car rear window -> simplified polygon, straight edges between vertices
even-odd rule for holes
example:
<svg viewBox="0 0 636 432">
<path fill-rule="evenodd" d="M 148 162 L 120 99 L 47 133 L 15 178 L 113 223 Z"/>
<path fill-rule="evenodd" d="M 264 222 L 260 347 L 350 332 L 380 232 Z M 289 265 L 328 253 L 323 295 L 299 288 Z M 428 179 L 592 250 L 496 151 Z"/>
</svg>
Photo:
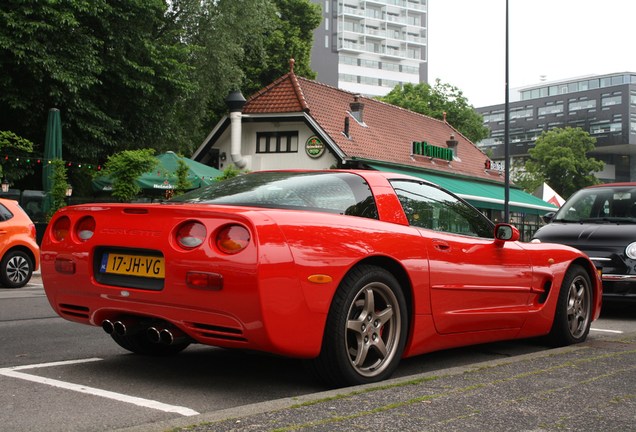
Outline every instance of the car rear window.
<svg viewBox="0 0 636 432">
<path fill-rule="evenodd" d="M 352 173 L 332 172 L 309 173 L 303 172 L 277 172 L 258 172 L 240 176 L 198 189 L 174 198 L 169 202 L 180 202 L 248 206 L 269 208 L 309 210 L 365 217 L 377 219 L 378 215 L 376 204 L 370 189 L 362 177 Z"/>
</svg>

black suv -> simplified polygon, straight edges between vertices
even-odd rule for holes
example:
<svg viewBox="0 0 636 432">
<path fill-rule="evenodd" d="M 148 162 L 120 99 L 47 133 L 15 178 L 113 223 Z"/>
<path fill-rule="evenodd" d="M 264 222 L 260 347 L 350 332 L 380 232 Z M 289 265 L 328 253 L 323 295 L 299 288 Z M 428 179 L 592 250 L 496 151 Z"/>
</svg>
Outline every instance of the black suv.
<svg viewBox="0 0 636 432">
<path fill-rule="evenodd" d="M 565 244 L 576 248 L 587 254 L 602 273 L 604 300 L 636 300 L 636 183 L 615 183 L 598 185 L 585 188 L 573 194 L 556 213 L 547 213 L 543 219 L 548 223 L 535 233 L 533 241 Z"/>
</svg>

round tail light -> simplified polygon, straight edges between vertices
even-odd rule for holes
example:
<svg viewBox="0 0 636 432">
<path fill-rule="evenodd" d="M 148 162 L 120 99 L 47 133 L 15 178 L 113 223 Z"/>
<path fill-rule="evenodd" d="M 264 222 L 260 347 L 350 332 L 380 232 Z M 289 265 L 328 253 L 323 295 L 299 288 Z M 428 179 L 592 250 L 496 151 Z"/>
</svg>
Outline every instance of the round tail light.
<svg viewBox="0 0 636 432">
<path fill-rule="evenodd" d="M 78 223 L 76 227 L 76 234 L 78 238 L 82 241 L 86 241 L 90 239 L 94 235 L 95 231 L 96 224 L 94 218 L 90 216 L 88 216 L 81 219 Z"/>
<path fill-rule="evenodd" d="M 207 233 L 205 226 L 199 222 L 192 221 L 184 223 L 177 231 L 176 236 L 177 244 L 186 249 L 192 249 L 201 245 L 205 240 Z"/>
<path fill-rule="evenodd" d="M 52 236 L 55 240 L 60 242 L 65 240 L 68 237 L 71 223 L 69 217 L 63 216 L 56 220 L 53 225 L 51 230 Z"/>
<path fill-rule="evenodd" d="M 216 245 L 219 250 L 227 254 L 235 254 L 245 249 L 248 245 L 250 241 L 250 233 L 245 227 L 238 225 L 228 225 L 219 230 L 216 237 Z"/>
</svg>

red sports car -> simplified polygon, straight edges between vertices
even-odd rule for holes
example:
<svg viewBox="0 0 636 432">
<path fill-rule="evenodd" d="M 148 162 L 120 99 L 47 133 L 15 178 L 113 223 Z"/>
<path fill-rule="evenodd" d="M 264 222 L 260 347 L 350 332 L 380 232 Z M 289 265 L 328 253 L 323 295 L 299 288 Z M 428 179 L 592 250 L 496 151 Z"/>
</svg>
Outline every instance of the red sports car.
<svg viewBox="0 0 636 432">
<path fill-rule="evenodd" d="M 577 343 L 586 339 L 592 321 L 599 316 L 602 295 L 600 279 L 593 263 L 578 250 L 562 245 L 520 243 L 518 230 L 509 224 L 495 225 L 466 202 L 431 183 L 403 175 L 373 171 L 274 171 L 249 173 L 157 204 L 86 204 L 63 208 L 52 218 L 42 243 L 42 279 L 50 303 L 61 317 L 80 323 L 102 327 L 122 347 L 135 353 L 160 355 L 179 352 L 192 343 L 261 351 L 308 360 L 318 376 L 332 385 L 349 385 L 379 381 L 391 376 L 401 358 L 453 347 L 502 340 L 546 335 L 556 346 Z"/>
</svg>

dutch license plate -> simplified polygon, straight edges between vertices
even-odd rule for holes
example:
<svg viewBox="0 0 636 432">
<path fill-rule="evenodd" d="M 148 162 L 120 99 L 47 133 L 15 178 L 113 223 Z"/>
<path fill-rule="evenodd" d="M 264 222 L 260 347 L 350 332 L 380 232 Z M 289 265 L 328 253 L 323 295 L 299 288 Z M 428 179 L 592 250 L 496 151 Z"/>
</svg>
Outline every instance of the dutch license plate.
<svg viewBox="0 0 636 432">
<path fill-rule="evenodd" d="M 165 278 L 165 267 L 163 257 L 154 256 L 136 255 L 113 253 L 103 253 L 100 269 L 100 273 L 117 274 L 143 277 L 158 278 Z"/>
</svg>

